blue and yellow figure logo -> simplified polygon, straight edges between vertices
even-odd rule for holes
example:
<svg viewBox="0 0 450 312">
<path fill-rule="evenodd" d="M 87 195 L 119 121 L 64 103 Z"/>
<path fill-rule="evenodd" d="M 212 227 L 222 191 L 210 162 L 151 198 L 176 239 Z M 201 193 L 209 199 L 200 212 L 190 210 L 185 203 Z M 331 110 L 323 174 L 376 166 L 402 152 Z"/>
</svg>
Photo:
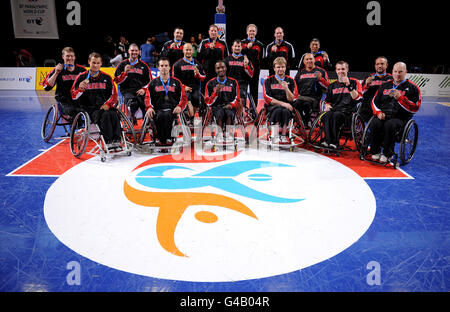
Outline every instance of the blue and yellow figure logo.
<svg viewBox="0 0 450 312">
<path fill-rule="evenodd" d="M 252 160 L 238 161 L 230 163 L 221 164 L 198 173 L 192 168 L 180 165 L 180 163 L 204 163 L 215 162 L 209 158 L 202 157 L 198 160 L 188 161 L 176 161 L 176 166 L 170 155 L 166 155 L 153 158 L 133 170 L 141 169 L 135 176 L 135 182 L 149 191 L 134 188 L 125 181 L 124 186 L 124 192 L 129 201 L 139 205 L 159 208 L 156 227 L 156 232 L 159 243 L 167 251 L 182 258 L 187 256 L 177 248 L 174 237 L 175 231 L 178 223 L 187 208 L 195 205 L 218 206 L 233 210 L 251 218 L 258 219 L 254 212 L 244 204 L 230 196 L 239 195 L 246 198 L 281 204 L 298 202 L 304 200 L 279 197 L 274 195 L 263 193 L 237 181 L 236 178 L 250 171 L 255 170 L 274 167 L 293 167 L 289 165 L 268 161 Z M 214 223 L 219 219 L 214 213 L 207 211 L 199 211 L 194 215 L 198 221 L 206 223 Z M 247 176 L 249 183 L 269 181 L 273 178 L 266 173 L 254 173 Z M 219 194 L 188 191 L 182 191 L 188 189 L 190 190 L 204 187 L 209 187 L 227 192 L 229 196 Z M 166 173 L 172 170 L 180 170 L 185 173 L 180 177 L 174 177 Z"/>
</svg>

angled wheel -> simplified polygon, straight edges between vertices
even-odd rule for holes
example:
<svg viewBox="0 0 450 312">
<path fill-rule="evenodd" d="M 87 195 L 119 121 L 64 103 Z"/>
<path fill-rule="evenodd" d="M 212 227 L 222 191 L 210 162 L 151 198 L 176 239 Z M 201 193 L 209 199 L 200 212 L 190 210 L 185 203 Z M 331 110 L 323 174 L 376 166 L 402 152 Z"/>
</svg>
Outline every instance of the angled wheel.
<svg viewBox="0 0 450 312">
<path fill-rule="evenodd" d="M 311 127 L 311 129 L 308 135 L 308 143 L 314 146 L 318 146 L 325 140 L 325 136 L 324 125 L 322 120 L 322 116 L 326 113 L 324 112 L 323 112 L 315 119 Z"/>
<path fill-rule="evenodd" d="M 56 105 L 52 105 L 48 110 L 45 116 L 41 129 L 41 136 L 45 142 L 48 142 L 52 137 L 55 130 L 58 117 L 59 113 L 58 107 Z"/>
<path fill-rule="evenodd" d="M 373 115 L 370 120 L 367 123 L 364 129 L 362 139 L 361 137 L 360 155 L 360 159 L 364 159 L 370 152 L 369 147 L 369 145 L 372 139 L 371 128 L 371 124 L 375 117 Z"/>
<path fill-rule="evenodd" d="M 136 135 L 134 129 L 133 124 L 130 120 L 125 114 L 122 110 L 117 110 L 119 114 L 122 131 L 124 135 L 127 142 L 131 143 L 133 147 L 134 147 L 137 143 Z"/>
<path fill-rule="evenodd" d="M 73 155 L 78 158 L 85 152 L 89 139 L 89 128 L 90 122 L 89 115 L 85 112 L 80 112 L 74 118 L 70 133 L 70 149 Z"/>
<path fill-rule="evenodd" d="M 361 152 L 363 133 L 364 135 L 364 121 L 362 117 L 362 116 L 357 113 L 354 113 L 352 117 L 351 127 L 352 137 L 353 141 L 358 152 Z"/>
<path fill-rule="evenodd" d="M 400 144 L 400 159 L 402 166 L 410 162 L 414 155 L 416 150 L 418 138 L 418 128 L 417 124 L 414 119 L 410 119 L 404 128 L 403 135 Z"/>
</svg>

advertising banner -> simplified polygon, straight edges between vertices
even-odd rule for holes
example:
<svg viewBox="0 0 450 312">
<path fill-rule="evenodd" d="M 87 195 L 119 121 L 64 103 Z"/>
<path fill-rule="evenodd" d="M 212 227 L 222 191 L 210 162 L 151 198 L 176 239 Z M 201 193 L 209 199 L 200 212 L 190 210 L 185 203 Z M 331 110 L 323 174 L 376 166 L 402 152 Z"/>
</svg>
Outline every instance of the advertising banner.
<svg viewBox="0 0 450 312">
<path fill-rule="evenodd" d="M 0 90 L 35 90 L 36 72 L 36 68 L 33 67 L 27 68 L 3 67 L 0 70 Z"/>
<path fill-rule="evenodd" d="M 15 37 L 17 39 L 59 39 L 56 15 L 55 3 L 54 0 L 37 0 L 33 1 L 25 0 L 11 0 L 12 19 Z"/>
</svg>

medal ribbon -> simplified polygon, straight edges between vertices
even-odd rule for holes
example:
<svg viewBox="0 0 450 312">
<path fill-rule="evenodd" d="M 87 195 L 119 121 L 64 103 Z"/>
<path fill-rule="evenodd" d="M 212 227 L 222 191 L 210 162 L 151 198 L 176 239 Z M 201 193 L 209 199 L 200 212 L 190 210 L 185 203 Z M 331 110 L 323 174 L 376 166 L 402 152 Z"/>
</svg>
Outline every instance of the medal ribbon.
<svg viewBox="0 0 450 312">
<path fill-rule="evenodd" d="M 138 58 L 133 62 L 132 63 L 131 58 L 129 58 L 129 62 L 131 66 L 133 66 L 140 60 Z"/>
<path fill-rule="evenodd" d="M 167 82 L 167 83 L 166 85 L 161 77 L 160 76 L 160 80 L 164 88 L 166 96 L 168 96 L 168 93 L 170 81 L 170 76 Z"/>
<path fill-rule="evenodd" d="M 219 79 L 219 77 L 216 78 L 216 79 L 219 84 L 225 85 L 226 81 L 227 81 L 227 77 L 225 77 L 225 79 L 222 83 Z"/>
</svg>

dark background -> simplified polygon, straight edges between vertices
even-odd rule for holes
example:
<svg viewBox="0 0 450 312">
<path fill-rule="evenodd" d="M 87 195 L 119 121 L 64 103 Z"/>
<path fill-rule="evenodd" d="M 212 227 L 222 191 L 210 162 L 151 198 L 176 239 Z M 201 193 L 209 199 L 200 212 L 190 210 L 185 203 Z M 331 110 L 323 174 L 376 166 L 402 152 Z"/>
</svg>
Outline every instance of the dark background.
<svg viewBox="0 0 450 312">
<path fill-rule="evenodd" d="M 386 56 L 392 66 L 397 61 L 404 61 L 411 71 L 416 66 L 420 67 L 414 71 L 433 73 L 449 72 L 449 60 L 447 10 L 444 2 L 433 0 L 424 2 L 398 1 L 378 1 L 381 5 L 381 26 L 369 26 L 365 20 L 369 12 L 366 8 L 368 1 L 364 0 L 356 1 L 258 1 L 224 0 L 227 20 L 227 42 L 230 48 L 233 39 L 246 37 L 245 28 L 251 22 L 258 26 L 258 39 L 266 45 L 274 40 L 273 35 L 275 27 L 280 26 L 284 28 L 286 40 L 294 45 L 297 57 L 309 50 L 309 42 L 314 37 L 321 39 L 321 48 L 327 51 L 333 64 L 340 60 L 349 62 L 351 71 L 372 71 L 375 58 L 380 55 Z M 26 39 L 15 39 L 12 24 L 10 1 L 3 1 L 0 17 L 0 25 L 3 36 L 0 63 L 1 66 L 15 66 L 14 50 L 25 49 L 32 53 L 38 66 L 42 66 L 45 59 L 50 58 L 60 61 L 61 49 L 65 46 L 75 47 L 78 63 L 86 65 L 88 54 L 93 51 L 101 52 L 104 38 L 110 34 L 117 43 L 120 35 L 124 35 L 130 43 L 144 44 L 146 38 L 167 31 L 171 39 L 175 25 L 183 27 L 185 32 L 184 40 L 201 33 L 207 37 L 208 26 L 213 22 L 217 0 L 199 1 L 183 1 L 177 0 L 155 1 L 125 1 L 117 2 L 101 0 L 94 1 L 80 0 L 82 26 L 68 26 L 66 22 L 68 0 L 55 0 L 60 40 Z"/>
</svg>

